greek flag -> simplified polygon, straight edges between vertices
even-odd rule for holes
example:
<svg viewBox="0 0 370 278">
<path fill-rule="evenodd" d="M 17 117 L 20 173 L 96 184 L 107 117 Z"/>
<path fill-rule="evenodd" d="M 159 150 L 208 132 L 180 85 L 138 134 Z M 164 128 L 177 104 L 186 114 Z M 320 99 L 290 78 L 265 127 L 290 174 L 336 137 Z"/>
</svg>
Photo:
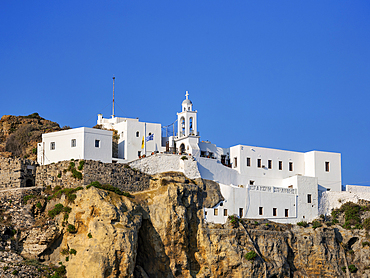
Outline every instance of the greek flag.
<svg viewBox="0 0 370 278">
<path fill-rule="evenodd" d="M 154 140 L 153 136 L 154 138 L 154 134 L 152 134 L 146 137 L 146 142 L 152 140 Z"/>
</svg>

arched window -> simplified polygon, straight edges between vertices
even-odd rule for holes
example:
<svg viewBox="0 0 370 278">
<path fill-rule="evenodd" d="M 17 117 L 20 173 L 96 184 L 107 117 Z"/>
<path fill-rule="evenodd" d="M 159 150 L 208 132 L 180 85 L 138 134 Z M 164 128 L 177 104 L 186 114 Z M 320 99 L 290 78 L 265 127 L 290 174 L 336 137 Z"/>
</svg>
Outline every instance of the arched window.
<svg viewBox="0 0 370 278">
<path fill-rule="evenodd" d="M 190 117 L 189 122 L 189 133 L 192 134 L 193 132 L 193 119 L 194 118 Z"/>
<path fill-rule="evenodd" d="M 180 121 L 181 121 L 181 134 L 184 135 L 185 135 L 185 120 L 183 116 Z"/>
<path fill-rule="evenodd" d="M 136 137 L 139 137 L 140 135 L 138 130 L 136 133 Z"/>
</svg>

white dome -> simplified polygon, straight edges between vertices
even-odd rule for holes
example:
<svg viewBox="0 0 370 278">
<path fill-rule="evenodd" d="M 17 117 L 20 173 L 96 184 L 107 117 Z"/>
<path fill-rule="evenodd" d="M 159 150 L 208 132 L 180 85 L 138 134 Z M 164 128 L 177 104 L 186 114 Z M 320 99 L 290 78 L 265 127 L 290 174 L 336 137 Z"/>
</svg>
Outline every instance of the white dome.
<svg viewBox="0 0 370 278">
<path fill-rule="evenodd" d="M 182 103 L 182 105 L 186 105 L 187 104 L 188 105 L 192 105 L 192 103 L 189 99 L 185 99 Z"/>
</svg>

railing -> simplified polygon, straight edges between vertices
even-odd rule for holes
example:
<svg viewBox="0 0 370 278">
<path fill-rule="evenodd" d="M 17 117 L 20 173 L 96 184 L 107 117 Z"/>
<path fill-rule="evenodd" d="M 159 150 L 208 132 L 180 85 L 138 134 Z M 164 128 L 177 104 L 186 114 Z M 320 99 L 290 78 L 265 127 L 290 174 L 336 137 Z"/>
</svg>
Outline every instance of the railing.
<svg viewBox="0 0 370 278">
<path fill-rule="evenodd" d="M 295 194 L 296 196 L 297 192 L 297 189 L 287 188 L 278 187 L 270 186 L 251 185 L 250 185 L 249 186 L 250 190 L 254 190 L 266 192 L 277 193 Z"/>
<path fill-rule="evenodd" d="M 162 137 L 176 136 L 177 126 L 177 120 L 171 124 L 166 126 L 162 126 Z"/>
</svg>

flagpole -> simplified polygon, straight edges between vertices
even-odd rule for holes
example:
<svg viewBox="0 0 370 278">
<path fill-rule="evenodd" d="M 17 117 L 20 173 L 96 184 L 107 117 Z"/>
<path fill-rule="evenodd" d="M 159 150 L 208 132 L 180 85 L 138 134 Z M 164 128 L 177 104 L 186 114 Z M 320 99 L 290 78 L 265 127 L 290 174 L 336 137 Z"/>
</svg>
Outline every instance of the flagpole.
<svg viewBox="0 0 370 278">
<path fill-rule="evenodd" d="M 144 155 L 146 155 L 146 123 L 144 123 Z"/>
</svg>

